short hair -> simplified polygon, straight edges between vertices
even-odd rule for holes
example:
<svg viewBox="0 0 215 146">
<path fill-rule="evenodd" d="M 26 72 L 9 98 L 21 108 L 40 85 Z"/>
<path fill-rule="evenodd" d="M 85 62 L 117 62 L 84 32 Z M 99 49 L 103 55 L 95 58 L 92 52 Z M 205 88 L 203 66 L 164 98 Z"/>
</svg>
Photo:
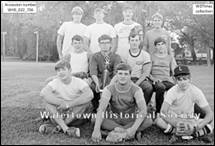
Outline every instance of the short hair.
<svg viewBox="0 0 215 146">
<path fill-rule="evenodd" d="M 138 25 L 135 26 L 135 27 L 131 29 L 130 33 L 137 33 L 139 36 L 141 31 L 142 33 L 143 31 L 143 30 L 142 26 Z"/>
<path fill-rule="evenodd" d="M 60 70 L 58 69 L 62 69 L 66 67 L 67 69 L 71 69 L 71 66 L 69 62 L 63 59 L 59 61 L 55 64 L 55 71 Z"/>
<path fill-rule="evenodd" d="M 109 35 L 103 34 L 105 35 L 101 35 L 98 39 L 99 44 L 102 40 L 109 40 L 111 43 L 112 39 Z"/>
<path fill-rule="evenodd" d="M 132 70 L 130 65 L 125 63 L 119 63 L 116 67 L 116 72 L 118 72 L 118 70 L 125 70 L 123 71 L 129 70 L 130 75 L 132 71 Z"/>
<path fill-rule="evenodd" d="M 156 12 L 153 16 L 152 14 L 152 19 L 157 18 L 161 19 L 163 22 L 163 17 L 160 13 Z"/>
<path fill-rule="evenodd" d="M 159 38 L 156 38 L 154 42 L 154 46 L 155 46 L 159 43 L 162 42 L 166 44 L 166 40 L 162 37 L 157 37 Z"/>
<path fill-rule="evenodd" d="M 83 41 L 83 37 L 79 35 L 74 35 L 72 38 L 72 43 L 74 40 L 79 41 Z"/>
<path fill-rule="evenodd" d="M 129 42 L 130 40 L 130 39 L 135 37 L 138 36 L 139 36 L 139 40 L 141 40 L 141 36 L 139 35 L 140 34 L 134 31 L 131 31 L 128 38 Z"/>
<path fill-rule="evenodd" d="M 133 7 L 131 5 L 125 4 L 122 9 L 122 11 L 131 10 L 133 11 Z"/>
<path fill-rule="evenodd" d="M 100 8 L 96 8 L 94 11 L 94 14 L 98 12 L 100 12 L 104 13 L 104 9 Z"/>
<path fill-rule="evenodd" d="M 83 9 L 81 7 L 77 6 L 73 8 L 71 12 L 73 14 L 76 12 L 80 12 L 82 15 L 84 13 Z"/>
</svg>

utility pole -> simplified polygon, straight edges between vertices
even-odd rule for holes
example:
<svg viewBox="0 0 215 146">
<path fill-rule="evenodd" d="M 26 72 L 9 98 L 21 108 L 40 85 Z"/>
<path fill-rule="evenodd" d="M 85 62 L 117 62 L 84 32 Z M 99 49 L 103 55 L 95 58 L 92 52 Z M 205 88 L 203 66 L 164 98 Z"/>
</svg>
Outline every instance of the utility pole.
<svg viewBox="0 0 215 146">
<path fill-rule="evenodd" d="M 5 34 L 6 36 L 7 32 L 2 32 L 3 38 L 3 61 L 5 61 L 5 50 L 6 52 L 5 45 Z"/>
<path fill-rule="evenodd" d="M 38 57 L 39 44 L 39 32 L 37 31 L 33 32 L 36 34 L 36 61 L 38 64 L 38 59 L 39 55 Z"/>
</svg>

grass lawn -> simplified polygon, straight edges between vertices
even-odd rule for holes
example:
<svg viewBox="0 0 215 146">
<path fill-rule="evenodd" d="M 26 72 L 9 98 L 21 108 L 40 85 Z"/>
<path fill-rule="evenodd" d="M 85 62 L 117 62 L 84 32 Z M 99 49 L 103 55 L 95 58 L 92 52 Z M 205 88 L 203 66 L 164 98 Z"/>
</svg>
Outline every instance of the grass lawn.
<svg viewBox="0 0 215 146">
<path fill-rule="evenodd" d="M 42 135 L 37 131 L 42 121 L 35 121 L 40 115 L 40 111 L 42 111 L 41 100 L 39 96 L 40 91 L 44 85 L 44 81 L 46 78 L 55 74 L 54 69 L 54 63 L 35 63 L 31 62 L 27 63 L 23 62 L 1 62 L 1 144 L 69 144 L 95 144 L 90 139 L 93 127 L 89 124 L 86 124 L 80 127 L 82 136 L 80 139 L 67 137 L 67 136 L 63 134 L 46 135 Z M 193 83 L 203 90 L 209 102 L 211 107 L 214 112 L 214 71 L 213 67 L 199 66 L 192 66 L 190 67 L 192 74 Z M 169 137 L 162 134 L 162 133 L 157 127 L 153 126 L 144 132 L 143 139 L 139 142 L 135 141 L 122 143 L 125 144 L 140 144 L 169 145 L 168 140 Z M 182 143 L 176 143 L 178 144 L 188 144 L 194 145 L 199 144 L 204 145 L 203 141 L 194 140 Z M 110 144 L 104 141 L 101 141 L 100 144 Z M 213 143 L 214 145 L 214 135 L 212 135 Z"/>
</svg>

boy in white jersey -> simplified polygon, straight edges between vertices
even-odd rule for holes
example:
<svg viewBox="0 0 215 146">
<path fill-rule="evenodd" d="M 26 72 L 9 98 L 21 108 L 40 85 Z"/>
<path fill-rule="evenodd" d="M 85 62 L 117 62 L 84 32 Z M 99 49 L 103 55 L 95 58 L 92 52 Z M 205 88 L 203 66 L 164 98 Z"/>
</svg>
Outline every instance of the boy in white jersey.
<svg viewBox="0 0 215 146">
<path fill-rule="evenodd" d="M 191 81 L 191 77 L 190 72 L 188 67 L 183 65 L 178 65 L 174 70 L 174 75 L 176 83 L 176 85 L 171 88 L 167 93 L 165 97 L 164 102 L 161 109 L 161 116 L 156 119 L 156 123 L 160 128 L 164 129 L 164 133 L 174 133 L 176 132 L 175 127 L 176 127 L 178 122 L 182 120 L 189 122 L 194 122 L 194 129 L 195 129 L 192 134 L 192 137 L 199 137 L 208 134 L 212 133 L 214 128 L 213 115 L 213 113 L 202 91 L 197 87 L 190 82 Z M 194 113 L 199 114 L 200 114 L 200 118 L 194 119 Z M 175 136 L 174 135 L 170 141 L 171 142 L 175 142 L 175 140 L 177 140 Z M 201 109 L 201 111 L 197 111 L 196 109 Z"/>
<path fill-rule="evenodd" d="M 129 139 L 134 137 L 136 132 L 138 131 L 140 132 L 152 125 L 152 120 L 146 117 L 147 113 L 147 107 L 143 95 L 141 88 L 134 84 L 131 80 L 131 67 L 125 63 L 121 63 L 117 65 L 116 72 L 117 81 L 112 84 L 108 85 L 103 91 L 98 110 L 95 124 L 94 129 L 92 135 L 92 141 L 100 141 L 102 137 L 101 132 L 101 127 L 105 130 L 112 131 L 108 135 L 106 139 L 107 141 L 118 142 L 123 140 L 121 139 Z"/>
<path fill-rule="evenodd" d="M 83 14 L 83 10 L 82 8 L 77 6 L 73 8 L 71 13 L 72 15 L 73 20 L 69 22 L 64 22 L 61 26 L 58 31 L 57 44 L 57 48 L 59 56 L 59 59 L 63 59 L 61 58 L 68 53 L 69 53 L 74 50 L 73 49 L 71 45 L 71 38 L 75 35 L 79 35 L 83 37 L 85 33 L 87 26 L 81 23 L 81 21 Z"/>
<path fill-rule="evenodd" d="M 140 39 L 141 41 L 140 35 L 134 32 L 131 32 L 128 38 L 130 47 L 126 56 L 125 62 L 131 66 L 132 70 L 131 75 L 131 79 L 136 85 L 140 86 L 143 91 L 146 104 L 148 104 L 150 100 L 153 93 L 153 89 L 148 78 L 150 74 L 151 68 L 151 59 L 150 54 L 146 52 L 146 51 L 139 48 L 140 44 Z"/>
<path fill-rule="evenodd" d="M 89 48 L 89 51 L 94 54 L 95 53 L 100 51 L 99 43 L 98 42 L 98 38 L 103 35 L 105 34 L 110 36 L 111 37 L 113 41 L 112 42 L 112 49 L 115 48 L 116 44 L 116 34 L 114 29 L 112 25 L 108 24 L 103 20 L 105 15 L 104 14 L 104 10 L 100 8 L 96 8 L 94 12 L 94 17 L 96 20 L 96 22 L 88 26 L 85 35 L 85 40 L 86 46 L 90 47 Z"/>
<path fill-rule="evenodd" d="M 93 98 L 93 94 L 90 88 L 87 83 L 86 83 L 82 80 L 78 78 L 71 76 L 71 69 L 70 63 L 64 60 L 60 60 L 62 61 L 57 62 L 55 66 L 55 69 L 57 73 L 57 78 L 56 78 L 50 82 L 43 88 L 40 94 L 43 98 L 45 103 L 45 108 L 48 115 L 48 117 L 45 117 L 50 119 L 52 123 L 50 124 L 44 124 L 40 126 L 39 131 L 39 132 L 44 133 L 54 132 L 58 131 L 62 131 L 66 134 L 70 136 L 80 137 L 80 129 L 75 127 L 68 127 L 69 125 L 73 125 L 75 120 L 81 121 L 81 117 L 76 115 L 81 115 L 88 112 L 91 112 L 91 99 Z M 56 126 L 53 125 L 55 124 Z"/>
<path fill-rule="evenodd" d="M 113 50 L 123 59 L 125 59 L 128 51 L 130 47 L 128 39 L 128 37 L 131 31 L 135 26 L 140 26 L 141 28 L 141 25 L 136 22 L 135 23 L 132 19 L 134 13 L 133 12 L 133 8 L 131 6 L 125 5 L 123 9 L 123 16 L 124 20 L 121 22 L 115 25 L 114 28 L 116 32 L 117 36 L 117 41 L 116 39 L 117 45 L 116 50 Z"/>
<path fill-rule="evenodd" d="M 77 77 L 79 77 L 83 79 L 88 77 L 89 67 L 89 62 L 90 54 L 84 50 L 83 44 L 84 42 L 83 38 L 79 35 L 75 35 L 72 39 L 72 45 L 74 48 L 74 52 L 72 52 L 66 55 L 65 58 L 70 63 L 72 70 L 72 74 Z"/>
<path fill-rule="evenodd" d="M 63 59 L 69 62 L 72 69 L 72 72 L 71 72 L 73 76 L 78 77 L 85 80 L 89 85 L 91 83 L 91 79 L 89 77 L 88 79 L 89 65 L 89 60 L 90 54 L 84 50 L 83 42 L 83 38 L 79 35 L 76 35 L 72 37 L 71 43 L 73 48 L 74 48 L 74 51 L 67 54 L 63 57 Z M 45 81 L 48 82 L 52 80 L 58 76 L 52 76 L 54 77 L 50 77 Z"/>
</svg>

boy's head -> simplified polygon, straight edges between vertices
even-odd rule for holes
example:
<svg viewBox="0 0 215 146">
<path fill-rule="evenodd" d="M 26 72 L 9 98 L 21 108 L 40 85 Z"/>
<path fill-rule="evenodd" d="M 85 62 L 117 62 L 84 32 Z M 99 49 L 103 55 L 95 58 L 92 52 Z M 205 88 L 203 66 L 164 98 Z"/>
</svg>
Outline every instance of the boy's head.
<svg viewBox="0 0 215 146">
<path fill-rule="evenodd" d="M 55 65 L 55 71 L 57 72 L 57 76 L 62 80 L 63 80 L 69 77 L 71 72 L 71 67 L 69 62 L 65 60 L 62 60 L 58 61 Z"/>
<path fill-rule="evenodd" d="M 141 37 L 138 33 L 130 31 L 132 32 L 130 33 L 128 38 L 131 50 L 132 49 L 133 49 L 136 48 L 134 49 L 139 48 L 141 40 Z"/>
<path fill-rule="evenodd" d="M 80 35 L 76 35 L 72 37 L 72 46 L 76 49 L 82 49 L 83 47 L 83 39 Z"/>
<path fill-rule="evenodd" d="M 131 29 L 130 34 L 132 34 L 136 33 L 140 36 L 141 42 L 143 39 L 143 34 L 144 36 L 143 31 L 143 30 L 142 26 L 139 25 L 135 26 L 135 27 Z"/>
<path fill-rule="evenodd" d="M 128 5 L 124 5 L 126 6 L 123 6 L 123 15 L 124 19 L 128 19 L 131 20 L 133 16 L 133 10 L 132 6 Z"/>
<path fill-rule="evenodd" d="M 101 49 L 101 51 L 109 51 L 111 47 L 112 42 L 112 38 L 108 35 L 105 34 L 103 35 L 98 38 L 98 42 Z"/>
<path fill-rule="evenodd" d="M 73 8 L 71 12 L 73 20 L 73 21 L 80 22 L 84 12 L 82 8 L 78 6 L 77 6 Z"/>
<path fill-rule="evenodd" d="M 154 44 L 155 47 L 158 52 L 160 52 L 167 51 L 166 42 L 166 40 L 162 37 L 157 37 L 159 38 L 155 39 Z"/>
<path fill-rule="evenodd" d="M 94 12 L 94 18 L 97 20 L 103 20 L 103 19 L 105 15 L 104 14 L 104 9 L 100 8 L 96 8 Z"/>
<path fill-rule="evenodd" d="M 131 77 L 131 71 L 132 71 L 130 66 L 128 64 L 124 63 L 119 63 L 121 64 L 118 64 L 116 68 L 117 78 L 120 84 L 124 85 L 124 84 L 128 83 Z"/>
<path fill-rule="evenodd" d="M 189 68 L 187 67 L 189 66 L 183 65 L 178 65 L 174 70 L 174 77 L 176 81 L 176 82 L 181 90 L 186 90 L 188 88 L 190 81 L 191 77 Z"/>
<path fill-rule="evenodd" d="M 155 13 L 152 17 L 154 27 L 161 27 L 163 23 L 163 16 L 159 13 Z"/>
</svg>

